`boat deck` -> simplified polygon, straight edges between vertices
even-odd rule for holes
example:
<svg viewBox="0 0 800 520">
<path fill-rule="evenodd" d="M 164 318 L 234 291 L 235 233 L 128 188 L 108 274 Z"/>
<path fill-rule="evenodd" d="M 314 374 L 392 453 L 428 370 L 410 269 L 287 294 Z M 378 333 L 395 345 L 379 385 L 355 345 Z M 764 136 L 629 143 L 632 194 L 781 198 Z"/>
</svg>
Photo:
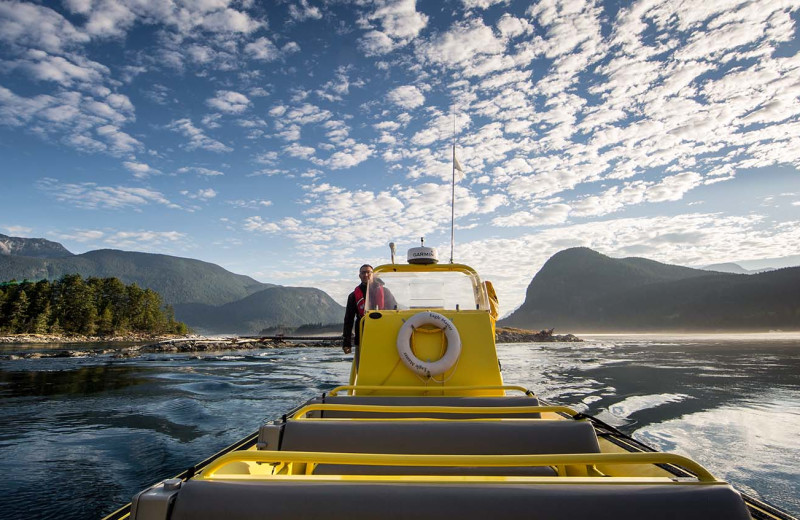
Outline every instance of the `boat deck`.
<svg viewBox="0 0 800 520">
<path fill-rule="evenodd" d="M 632 453 L 605 439 L 591 421 L 567 407 L 546 405 L 530 394 L 486 397 L 337 395 L 343 390 L 309 401 L 284 419 L 262 426 L 255 445 L 220 456 L 189 481 L 163 484 L 140 494 L 134 502 L 133 519 L 273 518 L 440 518 L 444 513 L 480 519 L 493 512 L 511 518 L 569 519 L 591 510 L 594 518 L 623 519 L 646 518 L 653 519 L 750 519 L 750 515 L 738 492 L 691 460 L 674 454 L 650 452 Z"/>
</svg>

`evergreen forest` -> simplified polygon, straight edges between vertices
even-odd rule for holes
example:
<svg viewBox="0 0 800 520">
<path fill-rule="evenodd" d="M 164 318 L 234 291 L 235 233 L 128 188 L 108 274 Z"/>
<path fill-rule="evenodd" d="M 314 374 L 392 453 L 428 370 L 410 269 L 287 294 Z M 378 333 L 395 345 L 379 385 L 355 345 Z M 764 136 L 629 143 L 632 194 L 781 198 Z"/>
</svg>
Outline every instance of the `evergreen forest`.
<svg viewBox="0 0 800 520">
<path fill-rule="evenodd" d="M 70 274 L 52 282 L 48 280 L 0 283 L 0 334 L 72 334 L 105 336 L 135 333 L 166 334 L 186 334 L 188 330 L 186 325 L 175 320 L 174 311 L 170 305 L 162 306 L 161 296 L 153 290 L 143 289 L 136 284 L 126 285 L 117 278 L 84 278 L 76 274 Z"/>
</svg>

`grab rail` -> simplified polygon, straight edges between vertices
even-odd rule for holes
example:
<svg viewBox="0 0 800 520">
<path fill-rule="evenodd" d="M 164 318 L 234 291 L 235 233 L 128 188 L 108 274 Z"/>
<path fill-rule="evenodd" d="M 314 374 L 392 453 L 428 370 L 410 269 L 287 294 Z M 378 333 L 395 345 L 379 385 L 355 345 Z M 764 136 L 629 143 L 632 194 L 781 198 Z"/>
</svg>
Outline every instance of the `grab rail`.
<svg viewBox="0 0 800 520">
<path fill-rule="evenodd" d="M 207 480 L 215 477 L 216 472 L 226 465 L 235 462 L 246 462 L 278 464 L 304 463 L 385 466 L 468 467 L 503 467 L 589 465 L 606 464 L 623 465 L 646 464 L 672 464 L 680 466 L 694 473 L 700 483 L 720 482 L 705 468 L 693 460 L 681 455 L 670 453 L 612 453 L 517 455 L 434 455 L 347 453 L 324 452 L 260 451 L 237 451 L 225 455 L 217 459 L 208 466 L 195 478 Z M 598 481 L 606 480 L 598 477 Z M 220 478 L 226 478 L 227 474 Z"/>
<path fill-rule="evenodd" d="M 381 413 L 431 413 L 454 414 L 510 414 L 553 413 L 564 413 L 575 417 L 579 413 L 571 408 L 564 406 L 508 406 L 502 407 L 480 406 L 429 406 L 425 405 L 405 406 L 383 405 L 367 405 L 332 403 L 316 403 L 302 406 L 289 418 L 297 420 L 314 420 L 304 415 L 313 411 L 339 411 Z"/>
<path fill-rule="evenodd" d="M 421 391 L 448 392 L 483 390 L 494 390 L 519 391 L 529 396 L 534 396 L 533 392 L 525 387 L 517 385 L 498 385 L 476 386 L 460 386 L 438 387 L 402 386 L 358 385 L 343 385 L 335 388 L 327 394 L 331 396 L 336 396 L 342 391 L 349 391 L 351 396 L 353 391 L 363 390 L 370 391 L 378 390 L 397 391 L 412 391 L 417 392 Z"/>
</svg>

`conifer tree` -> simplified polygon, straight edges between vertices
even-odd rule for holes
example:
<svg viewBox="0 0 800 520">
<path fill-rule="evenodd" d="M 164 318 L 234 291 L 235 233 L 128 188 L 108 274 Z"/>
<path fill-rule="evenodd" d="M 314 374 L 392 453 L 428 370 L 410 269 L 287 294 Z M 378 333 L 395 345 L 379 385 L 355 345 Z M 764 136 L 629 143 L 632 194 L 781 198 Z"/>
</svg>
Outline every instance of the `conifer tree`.
<svg viewBox="0 0 800 520">
<path fill-rule="evenodd" d="M 189 331 L 186 325 L 175 320 L 174 309 L 168 305 L 162 311 L 162 301 L 159 294 L 149 289 L 143 289 L 134 284 L 127 286 L 116 278 L 90 278 L 83 280 L 80 275 L 67 275 L 54 282 L 43 280 L 34 283 L 26 281 L 0 283 L 0 331 L 7 333 L 76 333 L 86 335 L 109 335 L 128 332 L 173 333 L 185 334 Z"/>
</svg>

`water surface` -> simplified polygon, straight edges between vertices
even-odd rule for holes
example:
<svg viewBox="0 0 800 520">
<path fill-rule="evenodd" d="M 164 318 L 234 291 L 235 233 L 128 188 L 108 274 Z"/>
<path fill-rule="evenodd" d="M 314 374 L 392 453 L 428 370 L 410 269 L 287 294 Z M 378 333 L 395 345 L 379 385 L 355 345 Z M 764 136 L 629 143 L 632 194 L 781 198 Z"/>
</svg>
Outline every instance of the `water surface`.
<svg viewBox="0 0 800 520">
<path fill-rule="evenodd" d="M 198 354 L 150 354 L 135 358 L 116 359 L 111 354 L 78 358 L 49 358 L 0 361 L 0 391 L 3 422 L 0 426 L 0 467 L 5 477 L 0 484 L 4 518 L 50 518 L 99 518 L 129 501 L 132 495 L 153 482 L 174 475 L 242 437 L 301 402 L 347 381 L 350 357 L 333 348 L 287 349 Z M 800 335 L 711 337 L 599 336 L 574 344 L 506 344 L 498 347 L 506 382 L 526 384 L 544 398 L 592 413 L 653 447 L 689 455 L 742 489 L 800 515 L 800 476 L 795 466 L 800 454 Z M 2 353 L 64 348 L 35 346 L 2 345 Z"/>
</svg>

